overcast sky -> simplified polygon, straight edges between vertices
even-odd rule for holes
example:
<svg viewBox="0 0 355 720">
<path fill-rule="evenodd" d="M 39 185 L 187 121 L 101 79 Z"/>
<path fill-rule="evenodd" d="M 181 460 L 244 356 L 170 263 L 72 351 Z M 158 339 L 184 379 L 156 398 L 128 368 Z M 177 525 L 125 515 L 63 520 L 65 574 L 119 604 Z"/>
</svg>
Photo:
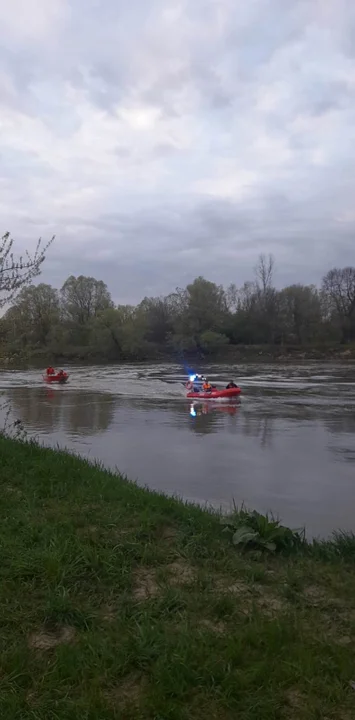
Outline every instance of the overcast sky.
<svg viewBox="0 0 355 720">
<path fill-rule="evenodd" d="M 0 204 L 3 231 L 11 230 L 19 248 L 32 247 L 39 236 L 48 239 L 54 232 L 57 238 L 43 269 L 42 280 L 60 286 L 69 274 L 90 274 L 107 282 L 116 302 L 134 302 L 146 295 L 158 295 L 183 285 L 199 274 L 219 283 L 241 283 L 251 277 L 259 253 L 274 253 L 277 265 L 277 283 L 318 282 L 329 267 L 355 263 L 355 0 L 13 0 L 0 3 Z"/>
</svg>

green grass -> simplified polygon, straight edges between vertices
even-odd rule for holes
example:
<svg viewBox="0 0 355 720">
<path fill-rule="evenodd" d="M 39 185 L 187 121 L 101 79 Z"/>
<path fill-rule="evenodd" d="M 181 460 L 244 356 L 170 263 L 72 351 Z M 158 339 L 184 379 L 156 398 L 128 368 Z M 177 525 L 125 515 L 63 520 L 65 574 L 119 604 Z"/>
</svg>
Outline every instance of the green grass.
<svg viewBox="0 0 355 720">
<path fill-rule="evenodd" d="M 306 546 L 289 555 L 236 548 L 214 514 L 143 489 L 73 456 L 0 437 L 1 522 L 0 527 L 0 720 L 178 720 L 211 719 L 226 720 L 313 719 L 344 720 L 354 717 L 355 695 L 349 681 L 355 679 L 355 609 L 354 538 L 339 535 L 337 541 Z"/>
</svg>

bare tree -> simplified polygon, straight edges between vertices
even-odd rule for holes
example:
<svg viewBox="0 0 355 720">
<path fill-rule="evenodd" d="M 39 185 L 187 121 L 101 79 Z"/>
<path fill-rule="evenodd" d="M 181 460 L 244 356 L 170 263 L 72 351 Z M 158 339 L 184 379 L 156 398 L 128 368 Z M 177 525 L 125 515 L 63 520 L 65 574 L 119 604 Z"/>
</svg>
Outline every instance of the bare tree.
<svg viewBox="0 0 355 720">
<path fill-rule="evenodd" d="M 343 341 L 349 340 L 355 337 L 355 267 L 346 267 L 341 269 L 335 267 L 327 273 L 323 279 L 322 286 L 323 291 L 330 301 L 330 305 L 338 316 L 342 327 Z"/>
<path fill-rule="evenodd" d="M 53 240 L 54 236 L 44 247 L 39 239 L 33 256 L 26 251 L 25 255 L 15 259 L 13 252 L 13 247 L 14 241 L 9 232 L 2 236 L 0 243 L 0 308 L 12 301 L 21 289 L 31 283 L 32 280 L 40 274 L 41 270 L 41 266 L 45 259 L 46 253 Z"/>
<path fill-rule="evenodd" d="M 227 309 L 231 312 L 235 312 L 238 306 L 239 295 L 239 291 L 234 283 L 233 283 L 228 286 L 228 287 L 225 293 Z"/>
<path fill-rule="evenodd" d="M 268 258 L 265 254 L 261 254 L 257 265 L 255 269 L 255 273 L 257 280 L 258 285 L 261 286 L 262 294 L 266 294 L 269 289 L 273 287 L 273 276 L 274 272 L 275 262 L 273 255 L 269 254 Z"/>
<path fill-rule="evenodd" d="M 256 281 L 256 295 L 260 326 L 264 327 L 264 336 L 267 342 L 273 343 L 275 338 L 277 321 L 278 307 L 278 294 L 273 285 L 273 278 L 275 262 L 273 255 L 269 254 L 268 256 L 261 254 L 257 265 L 255 269 Z"/>
</svg>

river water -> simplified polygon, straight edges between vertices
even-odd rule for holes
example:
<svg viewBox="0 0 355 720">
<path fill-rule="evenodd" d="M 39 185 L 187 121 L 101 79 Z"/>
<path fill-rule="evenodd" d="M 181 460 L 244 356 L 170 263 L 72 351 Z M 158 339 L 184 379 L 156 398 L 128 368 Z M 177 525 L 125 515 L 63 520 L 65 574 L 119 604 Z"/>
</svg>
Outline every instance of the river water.
<svg viewBox="0 0 355 720">
<path fill-rule="evenodd" d="M 292 527 L 306 526 L 309 535 L 326 536 L 334 529 L 355 530 L 355 367 L 347 365 L 322 365 L 318 363 L 300 366 L 260 365 L 202 367 L 212 381 L 223 386 L 232 377 L 241 385 L 243 393 L 239 402 L 203 402 L 192 405 L 185 397 L 181 367 L 169 365 L 131 366 L 98 366 L 69 368 L 70 380 L 66 386 L 47 387 L 38 370 L 0 372 L 1 401 L 9 403 L 12 418 L 22 420 L 28 432 L 49 445 L 66 447 L 92 459 L 100 459 L 107 467 L 116 468 L 141 484 L 197 502 L 229 508 L 233 501 L 261 511 L 271 510 Z"/>
</svg>

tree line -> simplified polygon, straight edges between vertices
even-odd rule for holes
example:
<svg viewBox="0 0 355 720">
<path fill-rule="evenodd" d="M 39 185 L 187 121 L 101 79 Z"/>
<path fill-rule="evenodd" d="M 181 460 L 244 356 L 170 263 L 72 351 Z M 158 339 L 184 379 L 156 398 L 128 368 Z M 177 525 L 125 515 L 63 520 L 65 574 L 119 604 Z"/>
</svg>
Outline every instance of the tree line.
<svg viewBox="0 0 355 720">
<path fill-rule="evenodd" d="M 114 361 L 146 360 L 169 357 L 180 360 L 182 356 L 211 357 L 220 353 L 228 345 L 281 345 L 304 346 L 341 343 L 345 344 L 355 340 L 355 267 L 333 268 L 324 277 L 319 288 L 313 285 L 294 284 L 278 290 L 274 285 L 274 261 L 272 256 L 260 256 L 253 278 L 238 288 L 234 285 L 225 288 L 199 276 L 185 288 L 178 288 L 166 297 L 146 297 L 137 305 L 115 305 L 105 283 L 92 277 L 70 276 L 59 291 L 46 283 L 35 285 L 24 282 L 12 304 L 0 321 L 0 342 L 3 355 L 30 357 L 41 354 L 66 359 L 92 359 Z"/>
</svg>

